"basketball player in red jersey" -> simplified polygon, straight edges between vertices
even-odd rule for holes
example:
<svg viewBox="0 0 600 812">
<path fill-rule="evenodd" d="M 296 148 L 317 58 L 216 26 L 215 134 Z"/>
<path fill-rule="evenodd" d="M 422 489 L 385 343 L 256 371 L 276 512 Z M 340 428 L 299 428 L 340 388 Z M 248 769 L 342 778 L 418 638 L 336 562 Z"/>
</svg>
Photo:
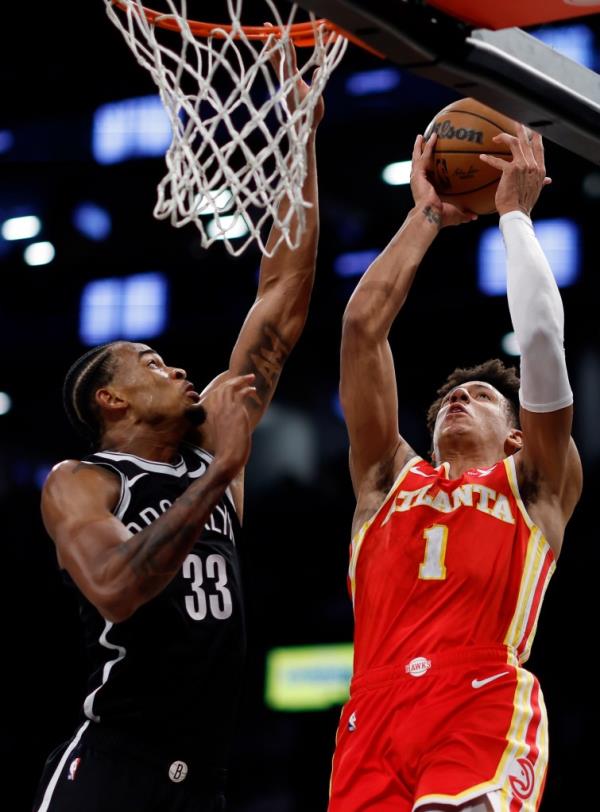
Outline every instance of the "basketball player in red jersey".
<svg viewBox="0 0 600 812">
<path fill-rule="evenodd" d="M 469 370 L 455 370 L 430 411 L 433 434 L 433 462 L 420 458 L 398 432 L 397 382 L 387 335 L 407 296 L 419 264 L 441 228 L 475 219 L 440 200 L 428 179 L 435 139 L 416 138 L 411 181 L 414 205 L 398 233 L 360 281 L 345 311 L 341 356 L 341 398 L 350 438 L 350 471 L 356 498 L 349 580 L 355 615 L 355 656 L 350 698 L 342 713 L 334 756 L 329 812 L 443 812 L 532 812 L 540 807 L 547 764 L 547 717 L 538 680 L 522 666 L 529 654 L 543 597 L 561 548 L 565 528 L 583 487 L 580 460 L 571 436 L 572 398 L 563 351 L 563 312 L 561 298 L 528 216 L 546 181 L 542 140 L 520 128 L 518 136 L 498 135 L 513 153 L 511 162 L 484 155 L 483 161 L 503 171 L 495 199 L 507 253 L 508 303 L 521 354 L 521 382 L 496 359 Z M 510 402 L 517 392 L 520 410 Z"/>
</svg>

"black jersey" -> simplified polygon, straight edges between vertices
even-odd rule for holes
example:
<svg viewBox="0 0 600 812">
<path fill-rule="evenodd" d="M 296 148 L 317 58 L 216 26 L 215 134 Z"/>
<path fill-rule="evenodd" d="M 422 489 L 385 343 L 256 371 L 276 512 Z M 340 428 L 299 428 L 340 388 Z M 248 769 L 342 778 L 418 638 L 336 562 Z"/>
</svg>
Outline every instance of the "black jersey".
<svg viewBox="0 0 600 812">
<path fill-rule="evenodd" d="M 193 742 L 194 750 L 215 766 L 224 764 L 235 719 L 245 652 L 245 630 L 239 562 L 236 547 L 240 528 L 229 488 L 216 507 L 176 576 L 161 593 L 136 610 L 130 618 L 117 624 L 105 620 L 91 603 L 79 595 L 86 647 L 91 661 L 91 672 L 84 707 L 85 717 L 106 727 L 135 733 L 152 740 Z M 124 452 L 102 451 L 84 458 L 83 463 L 102 466 L 119 474 L 122 494 L 113 512 L 134 535 L 160 516 L 210 464 L 213 457 L 203 450 L 185 444 L 180 450 L 180 460 L 174 465 L 146 460 Z"/>
</svg>

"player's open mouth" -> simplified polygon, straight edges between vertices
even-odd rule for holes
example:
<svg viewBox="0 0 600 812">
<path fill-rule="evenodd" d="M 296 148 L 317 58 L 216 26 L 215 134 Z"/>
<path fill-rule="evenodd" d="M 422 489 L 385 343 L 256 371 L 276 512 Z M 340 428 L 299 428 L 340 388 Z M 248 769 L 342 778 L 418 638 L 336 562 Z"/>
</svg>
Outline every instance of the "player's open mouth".
<svg viewBox="0 0 600 812">
<path fill-rule="evenodd" d="M 195 391 L 194 386 L 191 382 L 187 382 L 185 386 L 185 394 L 196 402 L 200 399 L 199 393 Z"/>
</svg>

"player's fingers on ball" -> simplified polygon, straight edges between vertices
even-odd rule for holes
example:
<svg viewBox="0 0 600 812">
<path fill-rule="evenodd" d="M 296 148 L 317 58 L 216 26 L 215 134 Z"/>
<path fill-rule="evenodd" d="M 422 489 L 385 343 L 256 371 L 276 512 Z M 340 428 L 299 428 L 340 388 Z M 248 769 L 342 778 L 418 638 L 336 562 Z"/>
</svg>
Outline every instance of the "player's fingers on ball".
<svg viewBox="0 0 600 812">
<path fill-rule="evenodd" d="M 538 133 L 533 133 L 531 144 L 533 155 L 538 166 L 545 171 L 545 156 L 542 136 Z"/>
<path fill-rule="evenodd" d="M 413 149 L 412 158 L 413 164 L 421 157 L 423 136 L 419 133 L 416 137 Z"/>
<path fill-rule="evenodd" d="M 543 186 L 547 186 L 553 183 L 551 178 L 546 176 L 543 181 Z"/>
<path fill-rule="evenodd" d="M 437 134 L 433 133 L 428 140 L 424 142 L 423 150 L 422 155 L 423 160 L 427 163 L 431 160 L 435 146 L 437 138 Z"/>
<path fill-rule="evenodd" d="M 536 157 L 533 148 L 532 141 L 530 137 L 531 131 L 529 130 L 520 123 L 517 128 L 518 138 L 521 149 L 527 164 L 536 163 Z"/>
<path fill-rule="evenodd" d="M 518 144 L 518 139 L 517 137 L 505 132 L 501 132 L 494 136 L 493 136 L 492 140 L 496 142 L 505 144 L 509 146 L 512 144 Z"/>
<path fill-rule="evenodd" d="M 479 157 L 483 162 L 493 167 L 502 171 L 506 166 L 507 162 L 497 157 L 486 154 L 480 154 Z"/>
<path fill-rule="evenodd" d="M 514 160 L 523 160 L 523 153 L 519 138 L 518 138 L 507 133 L 500 133 L 492 139 L 506 145 L 510 150 Z"/>
</svg>

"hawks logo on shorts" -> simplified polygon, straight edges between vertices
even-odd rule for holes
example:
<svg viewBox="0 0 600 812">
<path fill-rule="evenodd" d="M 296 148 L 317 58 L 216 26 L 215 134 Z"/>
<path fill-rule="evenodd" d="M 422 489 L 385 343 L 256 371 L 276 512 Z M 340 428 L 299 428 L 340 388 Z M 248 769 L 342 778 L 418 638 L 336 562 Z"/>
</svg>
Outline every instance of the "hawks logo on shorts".
<svg viewBox="0 0 600 812">
<path fill-rule="evenodd" d="M 513 795 L 520 800 L 526 800 L 530 798 L 533 792 L 535 785 L 535 772 L 534 767 L 530 761 L 526 758 L 517 758 L 513 767 L 512 772 L 508 776 Z"/>
</svg>

